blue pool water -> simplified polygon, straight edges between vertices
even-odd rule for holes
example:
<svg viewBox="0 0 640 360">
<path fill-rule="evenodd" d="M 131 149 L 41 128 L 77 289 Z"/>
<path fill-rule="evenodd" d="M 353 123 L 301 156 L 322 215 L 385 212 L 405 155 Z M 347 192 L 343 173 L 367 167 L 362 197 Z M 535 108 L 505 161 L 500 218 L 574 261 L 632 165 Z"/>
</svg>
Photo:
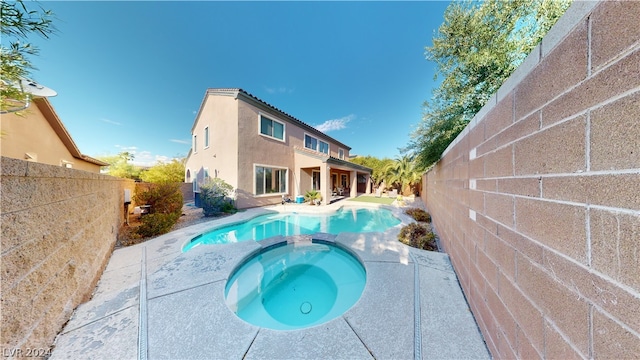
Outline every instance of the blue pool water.
<svg viewBox="0 0 640 360">
<path fill-rule="evenodd" d="M 383 232 L 389 228 L 399 224 L 400 220 L 393 216 L 391 211 L 384 209 L 343 209 L 331 215 L 315 214 L 275 214 L 263 215 L 243 223 L 223 227 L 207 233 L 199 235 L 191 240 L 185 247 L 184 252 L 201 244 L 214 244 L 231 243 L 250 240 L 259 241 L 266 238 L 279 235 L 286 236 L 306 234 L 312 234 L 320 232 L 335 234 L 342 232 Z"/>
<path fill-rule="evenodd" d="M 321 324 L 342 314 L 356 303 L 364 290 L 366 275 L 363 265 L 350 253 L 338 246 L 322 243 L 300 243 L 284 245 L 260 252 L 239 266 L 232 274 L 225 287 L 225 299 L 228 307 L 241 318 L 254 325 L 277 330 L 297 329 Z"/>
</svg>

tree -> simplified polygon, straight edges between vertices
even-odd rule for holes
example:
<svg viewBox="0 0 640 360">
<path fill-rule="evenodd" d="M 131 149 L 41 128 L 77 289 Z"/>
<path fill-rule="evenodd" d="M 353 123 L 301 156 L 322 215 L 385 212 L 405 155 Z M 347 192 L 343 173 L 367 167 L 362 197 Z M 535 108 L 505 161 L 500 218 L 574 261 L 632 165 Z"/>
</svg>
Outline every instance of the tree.
<svg viewBox="0 0 640 360">
<path fill-rule="evenodd" d="M 403 155 L 385 167 L 384 178 L 385 183 L 391 186 L 398 186 L 403 194 L 407 195 L 411 193 L 414 186 L 420 183 L 422 175 L 422 172 L 417 167 L 414 159 L 407 155 Z"/>
<path fill-rule="evenodd" d="M 136 166 L 128 162 L 134 160 L 134 155 L 128 152 L 122 152 L 116 155 L 99 156 L 98 159 L 111 164 L 108 166 L 104 167 L 109 175 L 122 178 L 126 178 L 130 179 L 139 180 L 142 169 L 138 166 Z"/>
<path fill-rule="evenodd" d="M 167 163 L 161 162 L 145 171 L 141 172 L 140 179 L 145 182 L 154 183 L 176 182 L 174 183 L 184 182 L 185 166 L 186 157 L 179 160 L 175 159 Z"/>
<path fill-rule="evenodd" d="M 35 69 L 28 57 L 38 55 L 38 48 L 26 41 L 30 34 L 34 33 L 47 38 L 56 31 L 52 23 L 53 13 L 49 10 L 45 10 L 41 7 L 37 10 L 29 10 L 23 0 L 11 1 L 1 0 L 0 5 L 0 33 L 3 39 L 0 48 L 0 101 L 0 110 L 4 111 L 14 108 L 19 104 L 24 104 L 27 100 L 27 95 L 17 86 L 21 80 L 29 77 L 31 70 Z"/>
<path fill-rule="evenodd" d="M 384 179 L 384 175 L 385 169 L 389 164 L 393 163 L 393 160 L 386 158 L 381 159 L 368 155 L 366 156 L 359 156 L 350 160 L 353 163 L 368 167 L 372 169 L 371 179 L 375 185 L 381 183 Z"/>
<path fill-rule="evenodd" d="M 423 104 L 423 119 L 412 134 L 408 149 L 417 155 L 418 165 L 422 170 L 439 160 L 442 153 L 495 92 L 539 42 L 551 27 L 570 5 L 571 0 L 488 0 L 480 2 L 469 0 L 451 3 L 445 11 L 444 20 L 433 40 L 433 45 L 426 48 L 426 59 L 436 62 L 437 70 L 436 78 L 441 76 L 442 82 L 433 92 L 432 99 Z"/>
</svg>

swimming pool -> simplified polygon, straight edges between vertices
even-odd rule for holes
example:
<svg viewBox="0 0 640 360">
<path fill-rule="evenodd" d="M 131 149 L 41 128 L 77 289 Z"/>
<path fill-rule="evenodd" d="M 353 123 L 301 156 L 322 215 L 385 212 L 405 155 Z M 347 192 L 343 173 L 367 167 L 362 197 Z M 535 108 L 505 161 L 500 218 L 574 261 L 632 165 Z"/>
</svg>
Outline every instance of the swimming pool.
<svg viewBox="0 0 640 360">
<path fill-rule="evenodd" d="M 401 221 L 393 215 L 389 209 L 351 209 L 343 208 L 332 214 L 300 214 L 296 213 L 284 214 L 270 214 L 259 216 L 246 222 L 223 227 L 194 237 L 182 250 L 186 251 L 201 244 L 215 244 L 232 243 L 251 240 L 259 241 L 270 237 L 279 235 L 286 236 L 312 234 L 320 232 L 333 234 L 335 235 L 341 232 L 383 232 L 392 227 L 398 225 Z"/>
<path fill-rule="evenodd" d="M 256 253 L 234 270 L 225 287 L 225 303 L 239 317 L 256 326 L 279 330 L 298 329 L 321 324 L 341 315 L 356 303 L 364 290 L 366 279 L 365 267 L 351 252 L 331 243 L 315 240 L 313 242 L 289 244 L 284 243 L 264 249 Z"/>
</svg>

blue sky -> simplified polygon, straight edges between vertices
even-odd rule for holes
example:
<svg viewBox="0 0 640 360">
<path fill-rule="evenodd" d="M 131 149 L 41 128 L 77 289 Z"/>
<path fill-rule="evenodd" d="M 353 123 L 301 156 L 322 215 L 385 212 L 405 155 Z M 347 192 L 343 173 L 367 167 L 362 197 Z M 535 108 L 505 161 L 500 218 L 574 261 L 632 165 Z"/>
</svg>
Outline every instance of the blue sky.
<svg viewBox="0 0 640 360">
<path fill-rule="evenodd" d="M 424 50 L 442 21 L 447 2 L 233 2 L 199 1 L 195 2 L 40 2 L 43 7 L 55 13 L 58 32 L 49 39 L 30 38 L 40 49 L 40 55 L 31 59 L 37 69 L 32 75 L 33 79 L 59 92 L 50 101 L 82 153 L 92 156 L 113 155 L 126 150 L 133 153 L 137 164 L 150 164 L 188 155 L 191 142 L 190 129 L 207 88 L 240 88 L 351 146 L 353 154 L 392 158 L 399 155 L 398 149 L 407 145 L 412 129 L 421 119 L 423 101 L 431 98 L 435 65 L 425 59 Z"/>
</svg>

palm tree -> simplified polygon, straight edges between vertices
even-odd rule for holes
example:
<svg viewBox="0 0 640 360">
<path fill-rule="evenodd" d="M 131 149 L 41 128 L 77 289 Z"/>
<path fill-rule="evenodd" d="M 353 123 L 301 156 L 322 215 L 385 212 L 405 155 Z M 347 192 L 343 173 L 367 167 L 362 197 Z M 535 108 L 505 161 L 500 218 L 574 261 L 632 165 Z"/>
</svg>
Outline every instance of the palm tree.
<svg viewBox="0 0 640 360">
<path fill-rule="evenodd" d="M 393 163 L 387 165 L 384 170 L 384 174 L 383 178 L 386 184 L 390 186 L 398 186 L 401 192 L 405 195 L 411 194 L 411 188 L 421 182 L 422 172 L 417 169 L 414 158 L 404 154 L 403 156 L 395 159 Z"/>
</svg>

